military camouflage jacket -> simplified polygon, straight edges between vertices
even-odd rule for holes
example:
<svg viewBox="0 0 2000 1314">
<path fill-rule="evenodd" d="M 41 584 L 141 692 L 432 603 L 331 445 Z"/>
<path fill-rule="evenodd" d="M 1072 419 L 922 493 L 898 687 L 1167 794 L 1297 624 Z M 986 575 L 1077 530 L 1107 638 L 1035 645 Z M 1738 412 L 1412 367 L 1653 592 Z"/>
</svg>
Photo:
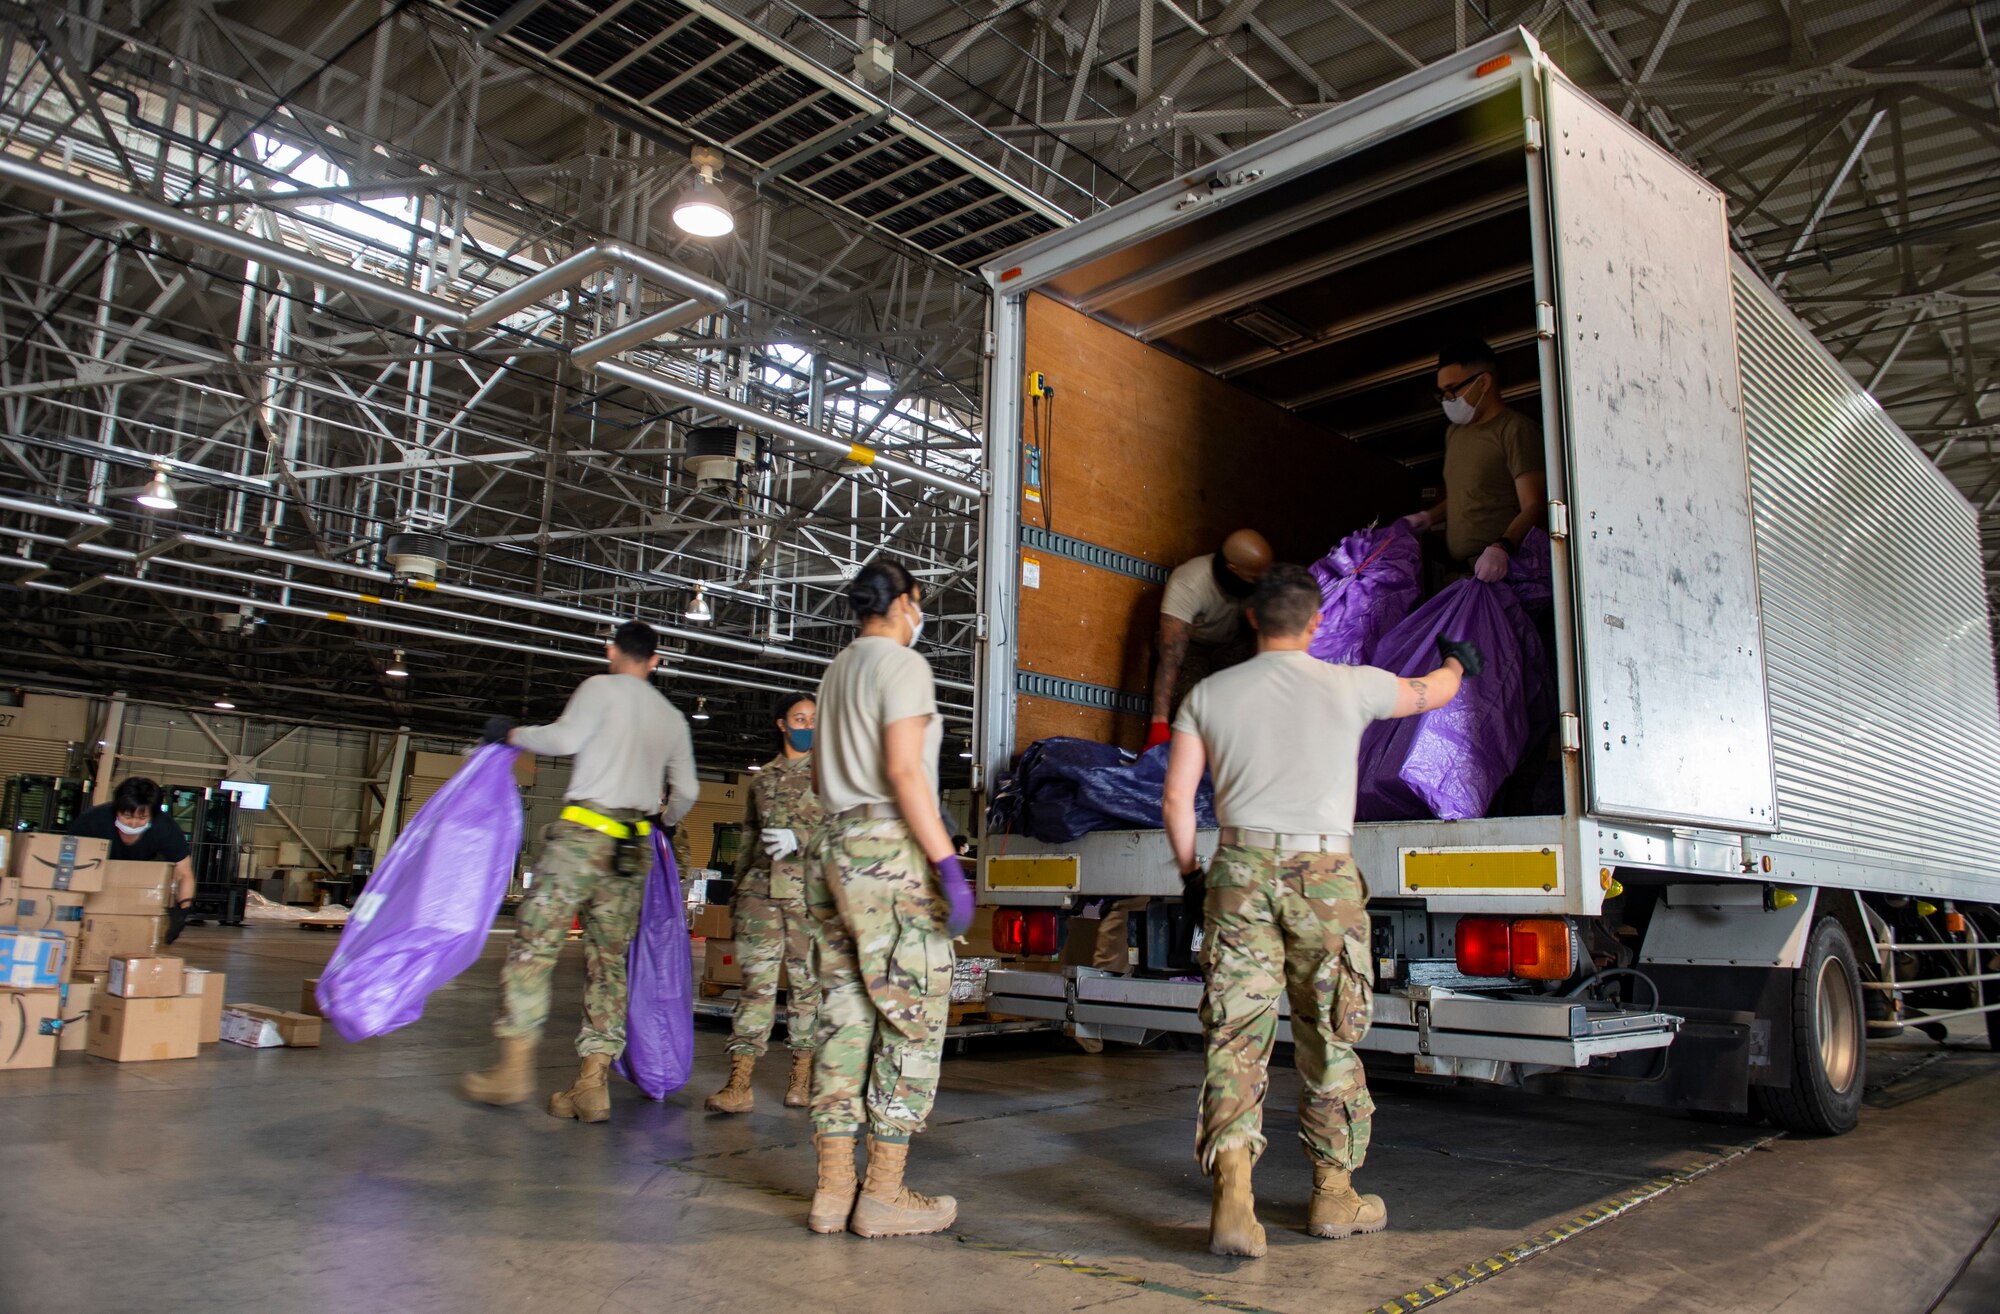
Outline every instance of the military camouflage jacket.
<svg viewBox="0 0 2000 1314">
<path fill-rule="evenodd" d="M 735 869 L 739 893 L 782 899 L 802 897 L 804 864 L 816 830 L 826 814 L 812 785 L 812 759 L 810 753 L 794 761 L 780 754 L 766 764 L 753 783 L 744 844 Z M 787 828 L 796 832 L 801 850 L 774 864 L 763 846 L 760 833 L 765 828 Z"/>
</svg>

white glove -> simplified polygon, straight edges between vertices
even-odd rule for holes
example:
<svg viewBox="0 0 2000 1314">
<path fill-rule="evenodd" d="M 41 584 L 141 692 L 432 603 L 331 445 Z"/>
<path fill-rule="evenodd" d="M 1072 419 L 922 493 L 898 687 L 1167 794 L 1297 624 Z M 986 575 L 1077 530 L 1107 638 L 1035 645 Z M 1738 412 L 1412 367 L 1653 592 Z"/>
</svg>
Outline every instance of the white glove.
<svg viewBox="0 0 2000 1314">
<path fill-rule="evenodd" d="M 781 860 L 799 851 L 800 845 L 796 834 L 792 829 L 766 828 L 761 831 L 761 842 L 770 858 L 774 861 Z"/>
</svg>

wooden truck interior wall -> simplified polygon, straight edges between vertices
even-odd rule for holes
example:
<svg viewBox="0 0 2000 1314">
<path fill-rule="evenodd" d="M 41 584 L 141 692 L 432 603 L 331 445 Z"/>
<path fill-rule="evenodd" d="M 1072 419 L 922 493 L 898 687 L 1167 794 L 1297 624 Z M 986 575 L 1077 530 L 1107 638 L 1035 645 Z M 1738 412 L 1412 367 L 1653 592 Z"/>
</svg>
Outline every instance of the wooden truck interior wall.
<svg viewBox="0 0 2000 1314">
<path fill-rule="evenodd" d="M 1262 530 L 1284 560 L 1309 564 L 1350 531 L 1440 495 L 1445 421 L 1432 393 L 1439 344 L 1460 334 L 1483 338 L 1497 350 L 1504 400 L 1542 423 L 1527 168 L 1519 88 L 1495 95 L 1060 274 L 1027 299 L 1024 367 L 1046 374 L 1055 391 L 1054 416 L 1024 422 L 1024 443 L 1044 441 L 1045 500 L 1023 499 L 1023 522 L 1172 568 L 1244 525 Z M 1148 689 L 1161 589 L 1125 575 L 1026 550 L 1039 566 L 1041 587 L 1020 589 L 1020 669 L 1135 692 Z M 1138 746 L 1147 718 L 1024 696 L 1017 701 L 1015 749 L 1057 733 Z"/>
</svg>

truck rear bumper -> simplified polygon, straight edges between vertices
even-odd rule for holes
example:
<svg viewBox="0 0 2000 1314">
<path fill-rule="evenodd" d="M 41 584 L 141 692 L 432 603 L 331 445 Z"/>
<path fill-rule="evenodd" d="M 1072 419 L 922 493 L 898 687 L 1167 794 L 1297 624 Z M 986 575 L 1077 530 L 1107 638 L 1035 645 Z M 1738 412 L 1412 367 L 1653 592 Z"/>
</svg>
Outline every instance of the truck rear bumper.
<svg viewBox="0 0 2000 1314">
<path fill-rule="evenodd" d="M 1358 1048 L 1379 1053 L 1411 1056 L 1419 1073 L 1508 1082 L 1535 1070 L 1584 1068 L 1600 1057 L 1670 1046 L 1683 1019 L 1668 1013 L 1593 1008 L 1565 999 L 1508 1000 L 1432 987 L 1419 986 L 1375 993 L 1372 1026 Z M 1060 973 L 1005 970 L 988 975 L 990 1005 L 995 1012 L 1062 1022 L 1079 1037 L 1138 1043 L 1156 1033 L 1200 1034 L 1198 1009 L 1203 987 L 1199 982 L 1129 979 L 1082 967 L 1069 967 Z M 1280 998 L 1278 1040 L 1291 1041 L 1288 1002 Z"/>
</svg>

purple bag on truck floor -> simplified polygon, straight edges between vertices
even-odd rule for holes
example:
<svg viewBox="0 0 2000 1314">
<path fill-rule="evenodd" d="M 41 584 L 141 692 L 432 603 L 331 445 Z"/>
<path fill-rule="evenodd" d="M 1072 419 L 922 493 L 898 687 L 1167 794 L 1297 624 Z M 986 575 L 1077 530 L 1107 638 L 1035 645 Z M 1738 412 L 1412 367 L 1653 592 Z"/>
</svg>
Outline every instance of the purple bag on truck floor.
<svg viewBox="0 0 2000 1314">
<path fill-rule="evenodd" d="M 1515 771 L 1531 733 L 1545 728 L 1548 702 L 1544 654 L 1534 627 L 1511 589 L 1468 579 L 1449 585 L 1383 639 L 1374 664 L 1406 679 L 1426 675 L 1441 663 L 1437 643 L 1441 637 L 1473 641 L 1485 659 L 1482 675 L 1464 681 L 1456 698 L 1448 705 L 1415 717 L 1373 723 L 1363 735 L 1359 760 L 1358 820 L 1465 819 L 1485 816 L 1503 782 Z"/>
<path fill-rule="evenodd" d="M 480 748 L 420 809 L 390 847 L 356 903 L 315 993 L 320 1009 L 345 1041 L 359 1042 L 416 1022 L 430 993 L 468 968 L 485 948 L 522 845 L 523 809 L 512 767 L 518 750 L 495 743 Z"/>
<path fill-rule="evenodd" d="M 1321 588 L 1323 620 L 1307 651 L 1317 659 L 1336 664 L 1371 664 L 1381 639 L 1407 616 L 1419 598 L 1422 547 L 1400 518 L 1383 527 L 1351 533 L 1310 568 Z"/>
<path fill-rule="evenodd" d="M 663 829 L 653 831 L 655 861 L 647 879 L 638 925 L 628 951 L 628 998 L 625 1049 L 613 1069 L 651 1099 L 660 1100 L 683 1086 L 690 1075 L 693 1053 L 693 984 L 691 954 L 678 871 Z"/>
</svg>

